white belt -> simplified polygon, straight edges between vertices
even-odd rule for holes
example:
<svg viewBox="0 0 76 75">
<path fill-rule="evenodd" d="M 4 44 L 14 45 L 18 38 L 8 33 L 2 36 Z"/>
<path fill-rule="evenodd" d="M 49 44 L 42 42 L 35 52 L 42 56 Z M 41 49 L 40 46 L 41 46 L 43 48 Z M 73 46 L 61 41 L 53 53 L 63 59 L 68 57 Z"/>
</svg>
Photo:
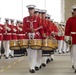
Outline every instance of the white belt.
<svg viewBox="0 0 76 75">
<path fill-rule="evenodd" d="M 71 34 L 76 34 L 76 32 L 71 32 Z"/>
<path fill-rule="evenodd" d="M 18 34 L 18 36 L 23 36 L 25 34 Z"/>
<path fill-rule="evenodd" d="M 11 35 L 11 33 L 4 33 L 4 35 Z"/>
<path fill-rule="evenodd" d="M 3 34 L 1 33 L 0 33 L 1 36 Z"/>
<path fill-rule="evenodd" d="M 25 36 L 25 34 L 22 35 Z"/>
<path fill-rule="evenodd" d="M 14 35 L 16 35 L 16 33 L 11 33 Z"/>
</svg>

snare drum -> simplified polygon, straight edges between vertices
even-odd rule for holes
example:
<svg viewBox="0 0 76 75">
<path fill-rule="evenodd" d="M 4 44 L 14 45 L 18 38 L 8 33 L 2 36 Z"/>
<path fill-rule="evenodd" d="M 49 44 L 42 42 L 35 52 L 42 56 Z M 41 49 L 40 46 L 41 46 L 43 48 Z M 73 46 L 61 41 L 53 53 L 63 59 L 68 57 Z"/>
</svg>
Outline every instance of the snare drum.
<svg viewBox="0 0 76 75">
<path fill-rule="evenodd" d="M 58 42 L 59 41 L 55 40 L 55 44 L 56 50 L 58 47 Z"/>
<path fill-rule="evenodd" d="M 10 50 L 19 50 L 20 49 L 18 40 L 11 40 L 10 43 Z"/>
<path fill-rule="evenodd" d="M 53 50 L 55 46 L 54 45 L 53 39 L 44 39 L 42 43 L 42 48 L 40 49 L 45 50 Z"/>
<path fill-rule="evenodd" d="M 28 45 L 28 41 L 29 43 L 28 39 L 24 40 L 24 39 L 20 40 L 19 41 L 19 46 L 22 48 L 26 48 L 26 50 L 29 46 Z"/>
<path fill-rule="evenodd" d="M 42 45 L 42 40 L 40 39 L 30 39 L 29 44 L 31 49 L 37 50 L 41 49 Z"/>
</svg>

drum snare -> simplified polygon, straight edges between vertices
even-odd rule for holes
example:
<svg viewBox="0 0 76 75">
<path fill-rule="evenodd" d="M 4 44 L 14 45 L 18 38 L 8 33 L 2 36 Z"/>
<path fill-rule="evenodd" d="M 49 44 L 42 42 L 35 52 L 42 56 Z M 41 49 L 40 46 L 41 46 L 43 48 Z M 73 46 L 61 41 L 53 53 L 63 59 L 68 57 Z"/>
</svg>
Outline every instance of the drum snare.
<svg viewBox="0 0 76 75">
<path fill-rule="evenodd" d="M 40 49 L 45 50 L 53 50 L 54 48 L 54 46 L 53 39 L 44 39 L 42 43 L 42 48 Z"/>
<path fill-rule="evenodd" d="M 20 47 L 23 48 L 27 49 L 29 47 L 28 43 L 29 45 L 29 40 L 27 39 L 25 40 L 24 38 L 23 40 L 19 40 L 20 43 L 19 44 Z"/>
<path fill-rule="evenodd" d="M 40 39 L 30 39 L 29 44 L 30 48 L 36 50 L 37 50 L 41 49 L 42 45 L 42 40 Z"/>
<path fill-rule="evenodd" d="M 20 49 L 19 45 L 19 41 L 17 40 L 11 40 L 10 43 L 10 50 L 19 50 Z"/>
</svg>

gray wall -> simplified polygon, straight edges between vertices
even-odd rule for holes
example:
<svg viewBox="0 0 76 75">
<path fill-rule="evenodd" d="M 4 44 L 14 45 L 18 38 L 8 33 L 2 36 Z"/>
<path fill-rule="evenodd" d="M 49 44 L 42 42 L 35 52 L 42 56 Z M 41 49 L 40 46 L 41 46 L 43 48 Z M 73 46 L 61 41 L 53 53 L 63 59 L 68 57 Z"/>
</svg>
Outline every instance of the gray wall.
<svg viewBox="0 0 76 75">
<path fill-rule="evenodd" d="M 64 10 L 65 11 L 64 15 L 65 21 L 71 16 L 71 12 L 72 8 L 71 10 L 72 5 L 76 5 L 76 0 L 65 0 L 65 4 L 63 5 L 65 5 Z"/>
</svg>

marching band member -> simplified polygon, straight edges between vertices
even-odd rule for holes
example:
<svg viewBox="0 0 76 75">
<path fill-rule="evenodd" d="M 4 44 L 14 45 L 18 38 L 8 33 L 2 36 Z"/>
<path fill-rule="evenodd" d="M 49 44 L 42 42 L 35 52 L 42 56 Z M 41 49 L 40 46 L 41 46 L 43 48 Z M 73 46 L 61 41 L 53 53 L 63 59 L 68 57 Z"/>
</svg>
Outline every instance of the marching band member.
<svg viewBox="0 0 76 75">
<path fill-rule="evenodd" d="M 35 70 L 39 70 L 41 68 L 42 56 L 42 50 L 37 50 L 37 60 L 35 68 Z M 39 13 L 40 10 L 36 8 L 35 9 L 34 15 L 38 17 L 40 17 L 40 15 L 39 16 L 40 12 Z M 41 19 L 42 18 L 40 18 L 40 19 Z"/>
<path fill-rule="evenodd" d="M 33 38 L 38 39 L 40 38 L 40 31 L 42 27 L 42 25 L 40 23 L 40 18 L 36 16 L 34 16 L 34 12 L 35 8 L 34 10 L 35 6 L 36 5 L 28 5 L 27 8 L 28 8 L 29 16 L 25 17 L 23 20 L 23 31 L 28 34 L 27 35 L 25 38 L 28 39 L 32 39 L 30 38 L 35 39 Z M 37 50 L 34 50 L 29 48 L 27 49 L 29 62 L 30 68 L 30 70 L 29 70 L 31 73 L 35 73 L 35 68 L 37 60 Z M 37 28 L 38 28 L 38 29 L 37 30 Z M 31 36 L 30 37 L 30 35 L 31 35 Z"/>
<path fill-rule="evenodd" d="M 20 21 L 18 25 L 17 23 L 18 31 L 17 36 L 19 40 L 23 39 L 23 26 L 24 25 L 20 24 Z"/>
<path fill-rule="evenodd" d="M 75 70 L 74 72 L 76 73 L 76 5 L 75 5 L 73 6 L 72 7 L 73 13 L 74 15 L 67 20 L 65 30 L 65 39 L 67 43 L 71 44 L 72 43 L 71 47 L 72 45 L 71 50 L 72 55 L 73 63 L 72 62 L 73 67 Z"/>
<path fill-rule="evenodd" d="M 68 52 L 67 48 L 68 50 L 67 45 L 64 39 L 63 41 L 63 46 L 62 50 L 64 51 L 61 52 L 65 53 Z M 61 26 L 63 31 L 63 38 L 65 35 L 65 23 L 63 21 Z"/>
<path fill-rule="evenodd" d="M 10 19 L 10 24 L 12 27 L 12 39 L 10 40 L 15 40 L 13 39 L 15 36 L 13 32 L 17 30 L 14 29 L 14 19 Z M 11 50 L 10 54 L 11 58 L 14 58 L 14 50 Z"/>
<path fill-rule="evenodd" d="M 67 46 L 66 52 L 68 53 L 70 50 L 70 45 L 68 43 Z M 73 9 L 71 13 L 73 18 L 74 15 L 73 11 Z M 72 55 L 71 56 L 72 58 Z"/>
<path fill-rule="evenodd" d="M 9 47 L 9 42 L 11 39 L 12 33 L 11 35 L 12 31 L 12 27 L 13 26 L 9 25 L 9 19 L 7 18 L 5 18 L 5 25 L 4 23 L 5 29 L 5 33 L 3 35 L 3 44 L 5 51 L 4 55 L 5 53 L 5 59 L 8 59 L 9 57 L 10 50 Z"/>
<path fill-rule="evenodd" d="M 25 38 L 24 39 L 25 35 L 23 32 L 23 24 L 20 20 L 19 23 L 17 25 L 18 31 L 17 36 L 18 40 L 24 40 Z M 21 56 L 24 56 L 26 51 L 26 49 L 21 48 L 19 52 L 20 52 Z"/>
<path fill-rule="evenodd" d="M 57 25 L 58 29 L 58 36 L 57 34 L 56 38 L 58 41 L 58 49 L 60 55 L 62 53 L 63 43 L 64 38 L 63 33 L 61 26 L 61 24 L 59 24 Z"/>
<path fill-rule="evenodd" d="M 47 27 L 49 35 L 49 39 L 51 37 L 55 38 L 52 36 L 52 32 L 54 32 L 53 27 L 54 29 L 53 25 L 53 22 L 50 21 L 50 16 L 51 15 L 47 14 L 48 26 Z M 51 50 L 50 53 L 50 57 L 47 58 L 47 63 L 50 63 L 48 62 L 53 61 L 54 57 L 54 50 Z"/>
<path fill-rule="evenodd" d="M 17 36 L 18 32 L 18 25 L 21 23 L 18 21 L 16 21 L 16 24 L 13 24 L 13 31 L 12 36 L 12 40 L 16 40 L 17 42 L 18 38 L 18 34 Z M 14 50 L 14 54 L 17 53 L 21 52 L 18 50 Z M 21 54 L 20 55 L 21 57 Z"/>
<path fill-rule="evenodd" d="M 47 24 L 45 17 L 46 17 L 46 13 L 47 11 L 46 10 L 42 10 L 41 12 L 42 16 L 42 23 L 44 31 L 44 35 L 42 36 L 45 36 L 41 39 L 45 39 L 48 38 L 47 26 L 46 22 Z M 42 49 L 42 57 L 43 55 L 42 60 L 42 66 L 45 67 L 46 67 L 47 56 L 46 58 L 45 54 L 49 53 L 47 51 L 43 51 Z"/>
<path fill-rule="evenodd" d="M 51 25 L 47 28 L 49 28 L 50 36 L 55 39 L 57 38 L 54 36 L 56 36 L 58 32 L 58 28 L 57 27 L 53 21 L 55 20 L 53 19 L 48 19 L 50 20 L 50 24 L 48 25 Z M 51 53 L 51 61 L 55 60 L 54 59 L 54 54 L 55 50 L 54 49 Z M 49 18 L 49 17 L 48 16 L 48 18 Z"/>
<path fill-rule="evenodd" d="M 4 28 L 2 24 L 0 24 L 0 60 L 2 55 L 1 54 L 1 46 L 3 39 Z M 1 22 L 1 17 L 0 20 Z"/>
</svg>

